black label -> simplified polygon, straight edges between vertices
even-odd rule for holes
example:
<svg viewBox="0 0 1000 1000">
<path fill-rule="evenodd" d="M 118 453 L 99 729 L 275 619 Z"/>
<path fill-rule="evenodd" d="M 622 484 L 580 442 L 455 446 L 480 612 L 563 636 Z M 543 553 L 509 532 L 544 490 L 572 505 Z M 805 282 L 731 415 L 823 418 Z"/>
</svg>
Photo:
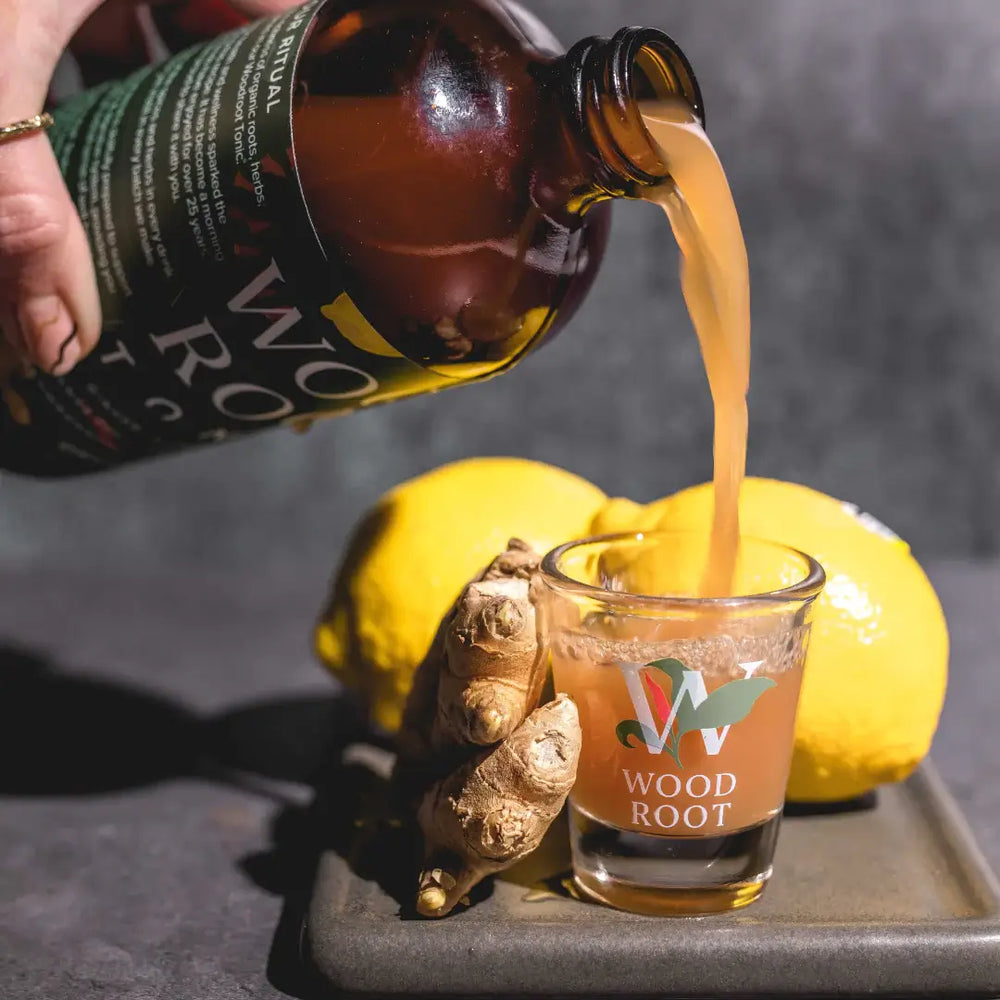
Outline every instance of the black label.
<svg viewBox="0 0 1000 1000">
<path fill-rule="evenodd" d="M 322 2 L 312 2 L 294 11 L 229 34 L 117 83 L 89 92 L 58 110 L 52 143 L 90 241 L 104 313 L 104 329 L 97 349 L 64 379 L 20 367 L 0 355 L 0 465 L 33 474 L 60 475 L 97 470 L 139 458 L 326 413 L 333 413 L 455 383 L 408 360 L 378 334 L 355 307 L 315 234 L 294 168 L 292 105 L 297 60 Z"/>
</svg>

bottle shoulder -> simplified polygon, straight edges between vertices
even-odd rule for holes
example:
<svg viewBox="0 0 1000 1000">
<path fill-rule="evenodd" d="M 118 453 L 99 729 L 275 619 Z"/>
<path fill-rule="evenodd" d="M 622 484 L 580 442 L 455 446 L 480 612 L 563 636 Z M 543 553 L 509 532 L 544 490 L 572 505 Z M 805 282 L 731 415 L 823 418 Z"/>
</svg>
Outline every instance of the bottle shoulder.
<svg viewBox="0 0 1000 1000">
<path fill-rule="evenodd" d="M 536 19 L 503 0 L 428 0 L 402 4 L 363 4 L 345 13 L 339 4 L 329 4 L 320 14 L 299 63 L 296 117 L 318 110 L 332 118 L 339 114 L 351 121 L 329 123 L 333 132 L 339 123 L 342 138 L 363 145 L 366 139 L 396 129 L 415 157 L 439 150 L 453 162 L 465 155 L 511 160 L 531 156 L 538 146 L 528 141 L 541 121 L 559 115 L 558 101 L 552 100 L 561 52 L 555 39 Z"/>
<path fill-rule="evenodd" d="M 295 161 L 315 228 L 360 308 L 385 338 L 405 355 L 461 378 L 505 365 L 547 326 L 585 260 L 596 266 L 596 242 L 582 243 L 578 234 L 589 227 L 583 213 L 567 208 L 584 174 L 565 114 L 559 77 L 561 58 L 551 34 L 514 6 L 497 0 L 436 1 L 360 7 L 348 13 L 330 7 L 321 17 L 300 62 L 294 113 Z"/>
</svg>

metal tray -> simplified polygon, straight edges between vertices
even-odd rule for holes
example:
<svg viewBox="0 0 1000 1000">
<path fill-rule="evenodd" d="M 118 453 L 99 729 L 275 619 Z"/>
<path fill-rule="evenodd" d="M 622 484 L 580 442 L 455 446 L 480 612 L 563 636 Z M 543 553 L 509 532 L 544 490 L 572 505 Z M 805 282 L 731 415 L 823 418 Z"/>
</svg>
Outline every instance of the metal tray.
<svg viewBox="0 0 1000 1000">
<path fill-rule="evenodd" d="M 411 918 L 406 901 L 413 891 L 413 862 L 405 835 L 378 822 L 362 824 L 322 856 L 305 928 L 305 945 L 312 965 L 329 987 L 342 996 L 740 997 L 769 995 L 848 996 L 929 995 L 1000 996 L 1000 888 L 933 766 L 925 764 L 914 776 L 847 810 L 805 813 L 789 810 L 783 823 L 772 882 L 761 902 L 737 913 L 701 918 L 650 918 L 623 913 L 576 900 L 564 891 L 560 877 L 568 867 L 562 826 L 527 864 L 483 889 L 473 906 L 439 922 Z M 379 794 L 369 786 L 361 811 L 370 816 Z"/>
</svg>

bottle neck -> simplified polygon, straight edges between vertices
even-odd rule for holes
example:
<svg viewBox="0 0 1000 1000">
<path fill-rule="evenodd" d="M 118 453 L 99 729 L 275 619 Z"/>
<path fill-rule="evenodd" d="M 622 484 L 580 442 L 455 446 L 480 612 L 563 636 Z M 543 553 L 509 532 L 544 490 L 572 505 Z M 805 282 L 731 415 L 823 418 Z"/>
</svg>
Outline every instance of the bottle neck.
<svg viewBox="0 0 1000 1000">
<path fill-rule="evenodd" d="M 591 37 L 579 41 L 566 56 L 564 82 L 577 133 L 596 167 L 594 179 L 597 197 L 634 197 L 639 189 L 660 184 L 670 175 L 663 152 L 654 142 L 641 119 L 640 102 L 683 98 L 704 126 L 704 109 L 700 89 L 688 59 L 669 36 L 654 28 L 625 27 L 611 38 Z"/>
</svg>

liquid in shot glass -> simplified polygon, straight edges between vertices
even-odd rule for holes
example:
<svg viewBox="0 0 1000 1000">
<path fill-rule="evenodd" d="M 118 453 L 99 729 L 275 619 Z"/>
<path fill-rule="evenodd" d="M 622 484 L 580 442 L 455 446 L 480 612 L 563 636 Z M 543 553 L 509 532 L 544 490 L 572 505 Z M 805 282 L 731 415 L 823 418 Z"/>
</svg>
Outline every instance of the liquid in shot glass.
<svg viewBox="0 0 1000 1000">
<path fill-rule="evenodd" d="M 657 532 L 587 540 L 562 546 L 544 558 L 541 610 L 550 647 L 556 690 L 570 694 L 578 708 L 584 737 L 577 780 L 569 800 L 574 879 L 586 896 L 623 909 L 652 914 L 703 914 L 743 907 L 758 898 L 769 880 L 793 746 L 794 726 L 813 605 L 825 582 L 822 568 L 807 555 L 774 543 L 743 538 L 737 563 L 736 590 L 746 596 L 711 598 L 688 596 L 693 568 L 708 550 L 708 535 Z"/>
</svg>

